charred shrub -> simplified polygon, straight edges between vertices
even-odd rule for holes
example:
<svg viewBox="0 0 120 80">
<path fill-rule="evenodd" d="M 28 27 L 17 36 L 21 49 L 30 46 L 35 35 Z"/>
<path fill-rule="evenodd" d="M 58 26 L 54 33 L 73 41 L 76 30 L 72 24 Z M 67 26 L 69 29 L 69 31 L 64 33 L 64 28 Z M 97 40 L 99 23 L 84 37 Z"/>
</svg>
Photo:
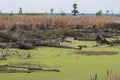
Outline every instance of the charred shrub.
<svg viewBox="0 0 120 80">
<path fill-rule="evenodd" d="M 104 26 L 108 29 L 116 30 L 120 30 L 120 23 L 118 23 L 112 22 L 114 23 L 109 23 Z"/>
</svg>

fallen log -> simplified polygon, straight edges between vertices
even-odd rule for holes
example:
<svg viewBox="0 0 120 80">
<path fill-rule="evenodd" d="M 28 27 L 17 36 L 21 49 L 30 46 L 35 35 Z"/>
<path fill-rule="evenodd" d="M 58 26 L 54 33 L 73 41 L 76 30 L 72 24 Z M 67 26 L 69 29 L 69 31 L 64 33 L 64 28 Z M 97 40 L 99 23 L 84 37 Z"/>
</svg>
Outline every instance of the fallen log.
<svg viewBox="0 0 120 80">
<path fill-rule="evenodd" d="M 18 48 L 23 49 L 33 49 L 34 48 L 31 43 L 18 42 L 16 44 Z"/>
<path fill-rule="evenodd" d="M 44 46 L 51 47 L 61 48 L 72 49 L 80 50 L 81 49 L 77 48 L 69 46 L 60 45 L 50 44 L 51 43 L 48 44 L 44 43 L 40 43 L 40 46 Z"/>
<path fill-rule="evenodd" d="M 11 41 L 17 41 L 17 39 L 12 37 L 12 36 L 7 35 L 1 32 L 0 33 L 0 38 L 1 38 Z"/>
<path fill-rule="evenodd" d="M 56 69 L 52 69 L 50 70 L 41 70 L 44 71 L 55 72 L 59 72 L 61 71 Z"/>
<path fill-rule="evenodd" d="M 18 66 L 14 66 L 4 65 L 0 65 L 0 73 L 29 73 L 37 71 L 41 71 L 54 72 L 60 72 L 60 70 L 56 69 L 44 69 L 40 67 L 41 68 L 37 67 L 39 68 L 34 67 L 30 67 Z"/>
<path fill-rule="evenodd" d="M 96 42 L 100 44 L 114 45 L 113 44 L 113 43 L 109 41 L 102 36 L 97 36 L 96 38 Z"/>
</svg>

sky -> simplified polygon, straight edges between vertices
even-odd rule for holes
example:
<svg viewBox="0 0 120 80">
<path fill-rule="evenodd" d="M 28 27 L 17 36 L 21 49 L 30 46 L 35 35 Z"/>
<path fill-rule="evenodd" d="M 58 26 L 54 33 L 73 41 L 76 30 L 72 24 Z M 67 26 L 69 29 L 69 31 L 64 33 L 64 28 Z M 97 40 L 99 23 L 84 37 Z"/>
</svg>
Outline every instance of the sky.
<svg viewBox="0 0 120 80">
<path fill-rule="evenodd" d="M 80 13 L 95 13 L 100 10 L 102 10 L 105 14 L 106 10 L 110 10 L 111 12 L 111 10 L 115 13 L 120 13 L 120 0 L 0 0 L 0 11 L 3 13 L 9 12 L 10 14 L 10 12 L 17 13 L 19 11 L 19 7 L 21 7 L 22 8 L 24 13 L 31 13 L 29 12 L 36 13 L 50 13 L 50 9 L 53 8 L 55 13 L 59 13 L 59 12 L 63 11 L 67 13 L 71 13 L 72 9 L 73 9 L 72 5 L 74 4 L 72 3 L 77 3 L 78 5 L 78 9 Z"/>
</svg>

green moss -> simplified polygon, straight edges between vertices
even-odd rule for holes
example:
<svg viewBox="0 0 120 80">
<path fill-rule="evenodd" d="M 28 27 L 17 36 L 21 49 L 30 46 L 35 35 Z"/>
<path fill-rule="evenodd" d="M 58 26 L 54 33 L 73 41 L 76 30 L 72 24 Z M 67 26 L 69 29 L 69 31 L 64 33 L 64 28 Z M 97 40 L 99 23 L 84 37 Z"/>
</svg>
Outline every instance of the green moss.
<svg viewBox="0 0 120 80">
<path fill-rule="evenodd" d="M 119 74 L 120 76 L 120 55 L 108 56 L 89 56 L 75 55 L 73 54 L 77 51 L 75 50 L 58 48 L 48 47 L 40 47 L 35 49 L 29 50 L 11 49 L 12 50 L 16 50 L 21 54 L 31 54 L 32 56 L 32 58 L 28 59 L 23 59 L 16 57 L 10 57 L 5 61 L 0 61 L 0 64 L 18 63 L 25 63 L 41 64 L 46 65 L 52 67 L 54 67 L 60 70 L 60 72 L 43 72 L 27 73 L 0 73 L 0 80 L 89 80 L 96 74 L 98 75 L 98 79 L 100 80 L 104 80 L 104 79 L 106 75 L 107 70 L 111 70 L 113 75 L 115 74 Z M 116 51 L 120 52 L 120 46 L 112 47 L 108 47 L 105 45 L 97 47 L 91 47 L 91 46 L 96 44 L 96 42 L 88 41 L 74 41 L 71 43 L 60 43 L 64 45 L 69 45 L 77 47 L 77 45 L 79 45 L 80 44 L 89 46 L 89 48 L 83 48 L 83 51 Z"/>
</svg>

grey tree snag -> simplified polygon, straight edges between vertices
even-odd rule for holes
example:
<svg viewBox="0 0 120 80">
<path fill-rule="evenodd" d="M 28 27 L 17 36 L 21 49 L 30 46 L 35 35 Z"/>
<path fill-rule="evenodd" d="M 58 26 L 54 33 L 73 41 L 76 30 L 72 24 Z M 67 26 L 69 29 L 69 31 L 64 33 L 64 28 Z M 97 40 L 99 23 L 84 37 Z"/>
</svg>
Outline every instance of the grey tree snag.
<svg viewBox="0 0 120 80">
<path fill-rule="evenodd" d="M 52 7 L 50 10 L 51 15 L 53 15 L 54 9 Z"/>
<path fill-rule="evenodd" d="M 23 12 L 21 6 L 19 9 L 19 14 L 22 14 Z"/>
</svg>

